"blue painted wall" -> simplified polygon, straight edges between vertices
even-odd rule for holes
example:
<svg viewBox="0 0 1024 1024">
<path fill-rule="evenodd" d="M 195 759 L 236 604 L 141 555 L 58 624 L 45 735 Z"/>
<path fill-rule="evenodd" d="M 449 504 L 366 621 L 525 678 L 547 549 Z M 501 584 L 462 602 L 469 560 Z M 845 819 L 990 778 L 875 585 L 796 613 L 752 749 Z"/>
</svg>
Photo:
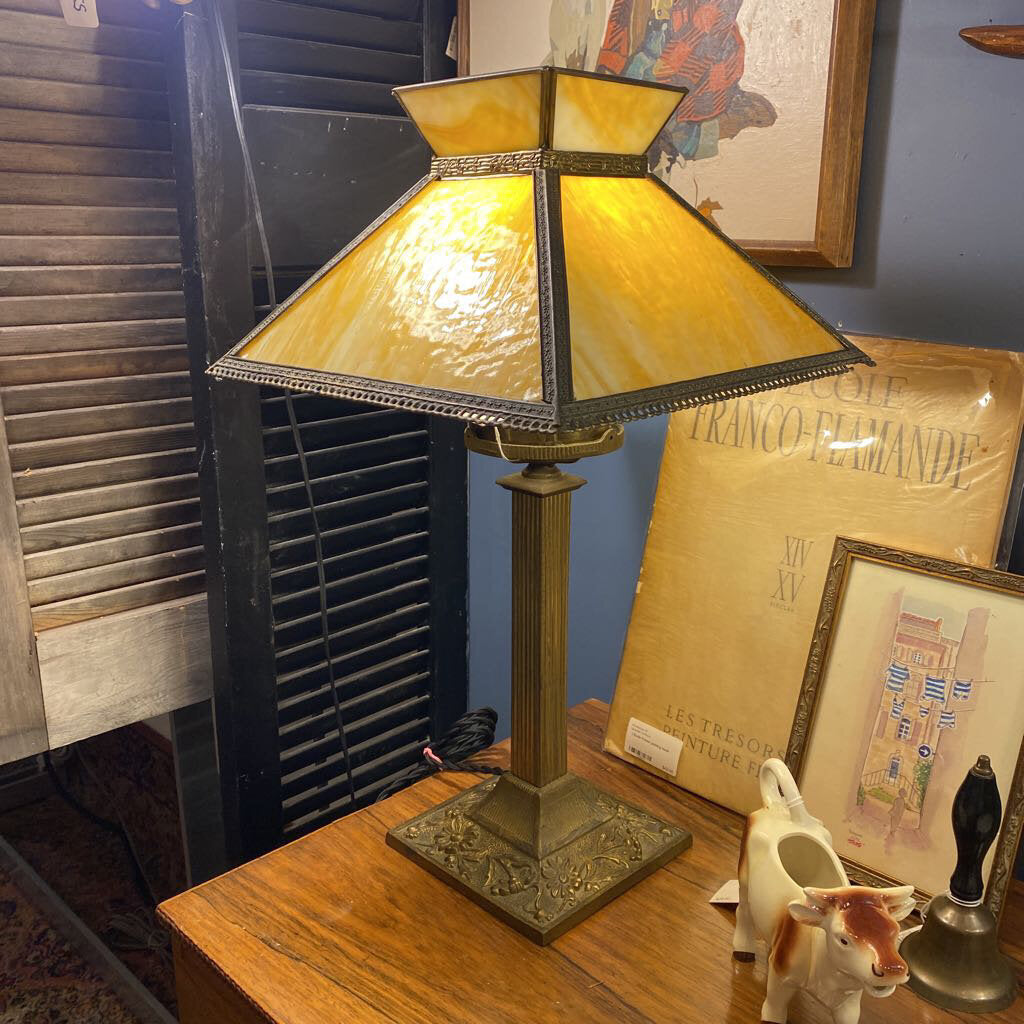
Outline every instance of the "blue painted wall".
<svg viewBox="0 0 1024 1024">
<path fill-rule="evenodd" d="M 869 95 L 854 268 L 844 270 L 784 272 L 778 276 L 825 316 L 845 330 L 1024 350 L 1024 62 L 989 56 L 967 47 L 956 34 L 964 25 L 1024 22 L 1020 0 L 879 0 Z M 625 447 L 617 454 L 581 462 L 577 470 L 591 482 L 574 496 L 570 593 L 570 705 L 591 696 L 611 698 L 655 489 L 666 424 L 660 419 L 627 426 Z M 510 628 L 510 506 L 507 493 L 493 484 L 508 469 L 490 458 L 471 456 L 470 479 L 470 707 L 490 704 L 500 712 L 499 735 L 507 735 Z"/>
</svg>

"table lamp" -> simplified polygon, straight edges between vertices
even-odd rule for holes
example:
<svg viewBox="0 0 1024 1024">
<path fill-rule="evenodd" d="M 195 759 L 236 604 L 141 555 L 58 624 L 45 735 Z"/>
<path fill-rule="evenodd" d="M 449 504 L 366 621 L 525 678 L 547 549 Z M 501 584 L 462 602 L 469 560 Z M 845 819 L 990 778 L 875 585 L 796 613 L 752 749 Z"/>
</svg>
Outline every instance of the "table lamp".
<svg viewBox="0 0 1024 1024">
<path fill-rule="evenodd" d="M 567 771 L 567 614 L 570 493 L 586 483 L 557 465 L 613 451 L 623 444 L 623 422 L 832 375 L 866 358 L 648 171 L 646 151 L 686 90 L 547 67 L 397 88 L 395 93 L 434 152 L 430 172 L 209 370 L 212 375 L 464 419 L 467 448 L 526 467 L 497 481 L 512 493 L 512 689 L 510 773 L 477 785 L 389 832 L 387 842 L 537 942 L 550 941 L 692 844 L 688 833 L 602 791 Z"/>
</svg>

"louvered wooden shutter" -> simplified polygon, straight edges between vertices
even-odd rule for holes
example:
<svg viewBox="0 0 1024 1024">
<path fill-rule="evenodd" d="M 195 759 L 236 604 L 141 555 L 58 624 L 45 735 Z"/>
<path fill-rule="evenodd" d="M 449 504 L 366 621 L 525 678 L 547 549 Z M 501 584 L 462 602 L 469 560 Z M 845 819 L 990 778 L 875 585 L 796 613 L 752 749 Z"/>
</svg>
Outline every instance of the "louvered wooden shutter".
<svg viewBox="0 0 1024 1024">
<path fill-rule="evenodd" d="M 466 533 L 465 454 L 459 425 L 415 414 L 316 397 L 294 398 L 324 545 L 330 650 L 357 794 L 352 803 L 323 642 L 312 520 L 283 396 L 269 388 L 261 392 L 260 412 L 264 460 L 274 732 L 273 752 L 233 736 L 240 803 L 279 800 L 278 833 L 271 835 L 264 815 L 248 826 L 244 805 L 240 814 L 243 856 L 315 828 L 375 798 L 380 789 L 418 759 L 427 738 L 464 709 L 466 682 Z M 281 300 L 427 171 L 429 153 L 389 92 L 394 85 L 424 79 L 424 16 L 418 0 L 319 0 L 291 4 L 274 0 L 239 0 L 237 7 L 239 64 L 244 117 Z M 270 309 L 263 268 L 257 265 L 252 280 L 255 320 Z M 427 9 L 446 34 L 451 18 Z M 259 796 L 247 797 L 257 775 L 261 780 Z M 254 234 L 248 249 L 257 258 L 261 250 Z M 252 713 L 238 700 L 236 720 Z"/>
<path fill-rule="evenodd" d="M 100 29 L 68 27 L 57 0 L 0 0 L 0 389 L 32 621 L 36 632 L 50 744 L 61 743 L 200 699 L 208 693 L 209 674 L 195 448 L 184 327 L 179 244 L 165 81 L 163 22 L 137 0 L 99 0 Z M 75 667 L 68 666 L 69 651 L 79 654 Z"/>
</svg>

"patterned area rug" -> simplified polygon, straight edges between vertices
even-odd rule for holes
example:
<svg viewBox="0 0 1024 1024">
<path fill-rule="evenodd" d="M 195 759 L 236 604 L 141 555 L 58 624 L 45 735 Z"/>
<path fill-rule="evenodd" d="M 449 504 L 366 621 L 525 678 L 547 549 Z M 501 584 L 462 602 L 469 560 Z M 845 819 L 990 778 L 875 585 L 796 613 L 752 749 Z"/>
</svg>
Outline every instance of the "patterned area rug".
<svg viewBox="0 0 1024 1024">
<path fill-rule="evenodd" d="M 75 952 L 26 898 L 11 877 L 0 867 L 0 972 L 0 1024 L 138 1024 L 137 1018 L 126 1009 L 99 974 Z"/>
<path fill-rule="evenodd" d="M 57 794 L 0 815 L 0 833 L 34 870 L 173 1014 L 176 1008 L 172 959 L 167 934 L 156 924 L 150 893 L 159 902 L 186 888 L 172 757 L 129 727 L 84 741 L 61 774 L 68 791 L 94 814 L 110 822 L 123 822 L 146 877 L 141 885 L 122 839 L 89 821 Z M 27 940 L 24 930 L 12 944 L 5 924 L 0 927 L 4 956 L 11 958 L 0 992 L 7 992 L 7 983 L 29 992 L 37 974 L 31 962 L 18 960 L 17 945 Z M 39 1010 L 22 1018 L 0 1016 L 0 1024 L 108 1020 L 100 1013 L 96 1016 L 46 1016 Z M 67 986 L 75 985 L 75 977 L 67 977 Z M 123 1018 L 111 1016 L 110 1021 L 118 1024 Z"/>
</svg>

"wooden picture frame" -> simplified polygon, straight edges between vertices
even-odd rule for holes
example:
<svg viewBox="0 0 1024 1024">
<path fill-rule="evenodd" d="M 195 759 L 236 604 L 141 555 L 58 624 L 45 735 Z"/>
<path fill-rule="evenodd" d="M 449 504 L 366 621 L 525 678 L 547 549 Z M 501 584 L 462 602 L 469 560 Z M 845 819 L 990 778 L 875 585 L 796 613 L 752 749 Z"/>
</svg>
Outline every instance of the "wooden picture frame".
<svg viewBox="0 0 1024 1024">
<path fill-rule="evenodd" d="M 1024 577 L 841 537 L 835 543 L 785 759 L 814 813 L 822 818 L 852 879 L 874 885 L 914 884 L 917 899 L 928 899 L 946 884 L 921 885 L 918 870 L 893 871 L 890 866 L 902 856 L 916 860 L 918 869 L 930 858 L 929 876 L 947 878 L 957 861 L 949 816 L 953 796 L 979 754 L 991 752 L 1004 803 L 1000 834 L 988 858 L 985 901 L 999 917 L 1011 881 L 1024 817 L 1024 693 L 1015 705 L 1005 697 L 1022 688 L 1000 677 L 1000 657 L 1015 651 L 1021 627 L 1005 616 L 1016 601 L 1024 623 Z M 900 589 L 871 609 L 857 610 L 856 600 L 878 599 L 889 573 Z M 849 751 L 856 751 L 856 778 L 827 775 L 841 771 Z M 887 837 L 881 842 L 888 793 L 898 787 L 901 804 L 892 796 Z M 840 698 L 840 684 L 850 678 L 870 680 Z M 843 787 L 849 795 L 856 781 L 856 806 L 841 811 Z M 841 712 L 842 730 L 829 730 L 827 738 L 815 735 Z M 995 616 L 987 606 L 967 607 L 979 598 L 999 602 Z M 991 700 L 984 711 L 986 690 L 1002 686 L 1001 700 Z M 883 780 L 872 769 L 880 757 L 890 759 Z M 852 857 L 845 854 L 850 842 L 871 852 Z M 865 723 L 857 747 L 854 736 L 859 719 Z M 874 666 L 881 652 L 890 667 Z M 912 770 L 902 760 L 917 755 Z M 905 768 L 920 784 L 918 788 L 904 772 Z M 877 674 L 863 672 L 869 666 L 880 669 Z M 998 737 L 992 723 L 1005 727 Z M 879 850 L 884 850 L 884 870 L 880 865 Z M 964 588 L 980 596 L 961 595 Z"/>
<path fill-rule="evenodd" d="M 755 259 L 766 265 L 814 268 L 840 268 L 852 266 L 866 107 L 876 0 L 835 0 L 831 37 L 813 237 L 797 239 L 744 237 L 725 231 Z M 458 74 L 464 76 L 498 69 L 490 66 L 478 68 L 471 67 L 470 48 L 474 0 L 458 0 L 457 33 Z M 714 221 L 714 204 L 706 211 L 697 196 L 683 196 Z M 513 63 L 508 67 L 539 64 L 536 54 Z"/>
</svg>

